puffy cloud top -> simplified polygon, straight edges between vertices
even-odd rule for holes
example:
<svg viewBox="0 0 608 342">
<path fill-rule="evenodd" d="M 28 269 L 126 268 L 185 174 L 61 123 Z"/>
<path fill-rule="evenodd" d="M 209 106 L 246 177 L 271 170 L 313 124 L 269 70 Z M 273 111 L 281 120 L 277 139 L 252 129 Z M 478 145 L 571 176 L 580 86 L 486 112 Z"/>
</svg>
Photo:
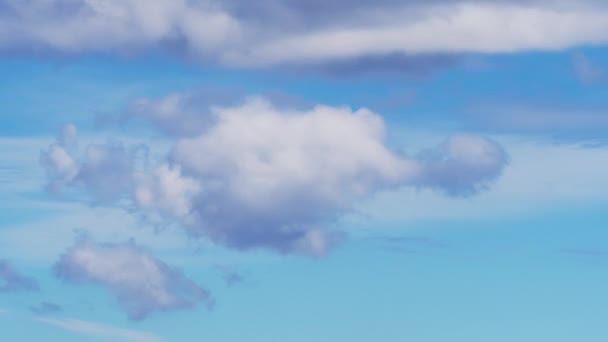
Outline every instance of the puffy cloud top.
<svg viewBox="0 0 608 342">
<path fill-rule="evenodd" d="M 136 171 L 125 146 L 97 145 L 89 146 L 79 164 L 69 168 L 79 170 L 71 184 L 91 193 L 94 198 L 131 198 L 136 207 L 182 225 L 190 235 L 206 237 L 219 244 L 238 249 L 265 248 L 284 253 L 324 254 L 345 235 L 329 228 L 359 201 L 376 193 L 408 186 L 433 188 L 453 196 L 469 196 L 486 189 L 500 175 L 508 160 L 507 153 L 496 143 L 483 137 L 471 135 L 454 136 L 416 157 L 406 156 L 391 149 L 385 141 L 386 129 L 381 116 L 366 109 L 352 110 L 348 108 L 319 105 L 307 110 L 280 109 L 262 97 L 251 97 L 242 104 L 225 107 L 211 107 L 203 114 L 213 118 L 197 135 L 187 132 L 174 136 L 175 143 L 166 161 L 154 170 Z M 163 125 L 151 116 L 154 125 Z M 172 111 L 172 115 L 180 116 L 180 111 Z"/>
</svg>

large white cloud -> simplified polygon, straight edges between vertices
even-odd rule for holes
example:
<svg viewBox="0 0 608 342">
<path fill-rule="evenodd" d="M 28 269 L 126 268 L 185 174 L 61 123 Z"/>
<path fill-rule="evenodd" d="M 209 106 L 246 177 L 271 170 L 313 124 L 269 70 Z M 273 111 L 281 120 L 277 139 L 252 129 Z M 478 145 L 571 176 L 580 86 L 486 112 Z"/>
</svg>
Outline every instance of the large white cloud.
<svg viewBox="0 0 608 342">
<path fill-rule="evenodd" d="M 115 294 L 120 303 L 125 309 L 131 319 L 142 319 L 155 311 L 165 311 L 191 307 L 202 301 L 212 304 L 208 291 L 187 278 L 177 269 L 166 264 L 133 243 L 117 244 L 95 244 L 89 241 L 80 241 L 64 253 L 56 264 L 55 269 L 58 276 L 67 281 L 76 282 L 92 282 L 103 286 Z"/>
<path fill-rule="evenodd" d="M 257 2 L 201 0 L 197 1 L 175 0 L 26 0 L 0 0 L 4 15 L 0 19 L 0 51 L 39 52 L 56 52 L 64 54 L 76 54 L 94 52 L 109 52 L 127 55 L 136 52 L 162 49 L 183 54 L 203 61 L 212 60 L 229 65 L 256 66 L 283 64 L 315 64 L 374 56 L 401 54 L 409 56 L 424 54 L 509 53 L 520 51 L 565 49 L 581 45 L 605 44 L 608 40 L 608 7 L 598 1 L 588 0 L 567 3 L 553 0 L 507 1 L 490 0 L 450 1 L 338 1 L 327 4 L 317 1 L 304 5 L 297 1 L 264 0 Z"/>
<path fill-rule="evenodd" d="M 468 135 L 453 136 L 438 146 L 422 152 L 418 157 L 406 156 L 391 149 L 385 140 L 386 130 L 381 116 L 366 109 L 352 110 L 346 107 L 317 106 L 306 110 L 287 110 L 278 108 L 264 98 L 254 97 L 239 105 L 230 107 L 212 107 L 208 115 L 214 116 L 214 121 L 193 138 L 190 131 L 183 137 L 177 137 L 168 159 L 153 171 L 135 170 L 125 157 L 126 147 L 118 149 L 102 145 L 93 145 L 101 151 L 95 158 L 86 153 L 78 168 L 78 175 L 71 184 L 92 194 L 96 200 L 105 194 L 112 194 L 115 199 L 129 196 L 138 208 L 180 223 L 192 236 L 203 236 L 219 244 L 239 249 L 266 248 L 285 253 L 297 252 L 321 256 L 344 235 L 331 229 L 332 224 L 352 209 L 356 203 L 380 191 L 388 191 L 408 186 L 433 188 L 450 195 L 467 196 L 486 189 L 500 174 L 507 162 L 507 155 L 499 145 L 483 137 Z"/>
</svg>

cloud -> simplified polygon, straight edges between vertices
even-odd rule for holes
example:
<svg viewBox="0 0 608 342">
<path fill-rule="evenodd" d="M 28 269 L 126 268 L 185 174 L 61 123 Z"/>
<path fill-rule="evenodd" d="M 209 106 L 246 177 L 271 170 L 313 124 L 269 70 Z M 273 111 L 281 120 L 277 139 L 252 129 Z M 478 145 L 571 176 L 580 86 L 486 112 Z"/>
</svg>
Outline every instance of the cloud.
<svg viewBox="0 0 608 342">
<path fill-rule="evenodd" d="M 78 187 L 87 191 L 96 201 L 107 202 L 119 199 L 126 192 L 130 192 L 134 183 L 133 176 L 136 170 L 136 165 L 139 160 L 145 161 L 147 157 L 147 146 L 139 145 L 128 147 L 119 142 L 110 142 L 103 144 L 91 144 L 86 147 L 81 158 L 77 156 L 76 143 L 76 128 L 70 124 L 62 129 L 63 134 L 58 137 L 57 142 L 51 144 L 48 148 L 40 152 L 40 163 L 46 171 L 48 179 L 47 189 L 54 193 L 60 192 L 67 187 Z M 68 140 L 71 145 L 64 145 Z"/>
<path fill-rule="evenodd" d="M 30 308 L 28 309 L 35 314 L 40 315 L 55 313 L 63 311 L 63 307 L 59 305 L 54 303 L 48 302 L 44 301 L 46 302 L 42 302 L 37 305 L 28 307 Z"/>
<path fill-rule="evenodd" d="M 27 277 L 21 274 L 6 260 L 0 259 L 0 293 L 4 292 L 27 291 L 38 291 L 39 287 L 38 283 L 33 279 Z"/>
<path fill-rule="evenodd" d="M 119 189 L 124 193 L 113 198 L 131 198 L 135 207 L 181 224 L 191 237 L 205 237 L 218 244 L 238 249 L 264 248 L 283 253 L 300 253 L 321 256 L 344 238 L 345 233 L 330 228 L 345 214 L 352 211 L 356 203 L 377 193 L 407 187 L 428 187 L 453 196 L 468 196 L 487 189 L 507 164 L 507 155 L 497 143 L 479 136 L 461 135 L 450 137 L 437 147 L 427 150 L 418 157 L 410 157 L 394 151 L 385 144 L 386 129 L 381 116 L 365 108 L 356 110 L 348 108 L 318 105 L 308 109 L 281 109 L 262 97 L 253 97 L 240 104 L 228 107 L 212 107 L 209 114 L 215 119 L 201 134 L 178 136 L 166 161 L 151 171 L 136 172 L 122 157 L 127 148 L 115 149 L 96 158 L 85 156 L 75 179 L 83 178 L 87 181 L 72 182 L 74 186 L 91 193 L 99 199 L 98 183 L 103 190 Z"/>
<path fill-rule="evenodd" d="M 442 189 L 449 194 L 457 196 L 474 194 L 488 188 L 491 182 L 496 179 L 508 162 L 508 156 L 500 145 L 486 138 L 472 135 L 457 135 L 449 138 L 439 146 L 424 153 L 422 158 L 425 169 L 421 183 L 421 185 Z"/>
<path fill-rule="evenodd" d="M 172 136 L 195 136 L 201 133 L 215 122 L 215 117 L 212 113 L 212 106 L 224 106 L 235 103 L 237 98 L 237 93 L 235 90 L 221 89 L 215 90 L 207 89 L 197 91 L 181 93 L 173 93 L 157 99 L 141 98 L 132 100 L 124 116 L 123 120 L 132 119 L 140 119 L 151 124 L 162 132 Z"/>
<path fill-rule="evenodd" d="M 200 302 L 206 302 L 209 306 L 213 303 L 208 291 L 187 278 L 177 269 L 164 263 L 133 243 L 115 244 L 97 244 L 87 241 L 80 241 L 63 254 L 55 266 L 55 273 L 63 280 L 75 283 L 93 283 L 103 286 L 114 294 L 121 305 L 126 311 L 130 319 L 137 320 L 143 319 L 155 311 L 166 311 L 193 307 Z"/>
<path fill-rule="evenodd" d="M 143 0 L 107 1 L 81 0 L 38 0 L 22 1 L 0 0 L 3 16 L 0 23 L 0 51 L 7 53 L 52 53 L 74 55 L 99 52 L 126 55 L 156 51 L 166 51 L 200 61 L 239 67 L 250 67 L 318 65 L 329 70 L 360 73 L 355 65 L 384 70 L 385 65 L 375 60 L 403 60 L 394 66 L 416 73 L 419 66 L 440 67 L 445 63 L 435 63 L 437 55 L 457 55 L 471 53 L 510 53 L 522 51 L 559 50 L 585 45 L 598 45 L 608 43 L 608 8 L 600 2 L 589 0 L 569 4 L 559 1 L 450 1 L 446 0 L 424 1 L 393 0 L 377 1 L 316 1 L 266 0 L 253 2 L 200 0 L 159 0 L 152 3 Z"/>
<path fill-rule="evenodd" d="M 608 37 L 605 33 L 608 26 L 608 13 L 605 8 L 596 8 L 584 6 L 565 8 L 554 6 L 534 6 L 521 4 L 457 2 L 451 4 L 431 5 L 411 12 L 406 8 L 391 8 L 391 12 L 382 11 L 374 18 L 357 19 L 353 22 L 336 27 L 330 27 L 286 36 L 254 46 L 243 56 L 236 56 L 232 61 L 237 64 L 276 64 L 294 62 L 306 63 L 347 59 L 368 55 L 377 56 L 399 53 L 407 55 L 449 53 L 509 53 L 534 50 L 559 50 L 579 45 L 606 44 Z"/>
<path fill-rule="evenodd" d="M 65 330 L 76 332 L 102 339 L 106 339 L 131 342 L 160 342 L 164 340 L 160 337 L 150 333 L 134 330 L 118 328 L 111 326 L 75 319 L 62 319 L 38 318 L 37 321 L 43 323 L 55 326 Z"/>
</svg>

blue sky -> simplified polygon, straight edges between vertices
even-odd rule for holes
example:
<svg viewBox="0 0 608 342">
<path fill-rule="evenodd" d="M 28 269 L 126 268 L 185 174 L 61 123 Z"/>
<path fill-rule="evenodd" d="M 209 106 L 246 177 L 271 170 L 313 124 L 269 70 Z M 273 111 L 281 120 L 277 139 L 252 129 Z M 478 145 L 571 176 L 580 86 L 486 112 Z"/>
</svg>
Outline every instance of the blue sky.
<svg viewBox="0 0 608 342">
<path fill-rule="evenodd" d="M 602 1 L 584 0 L 575 4 L 549 0 L 440 0 L 324 1 L 264 0 L 254 3 L 235 1 L 0 0 L 0 333 L 5 341 L 413 341 L 606 341 L 607 298 L 604 294 L 608 278 L 608 191 L 608 61 L 608 8 Z"/>
</svg>

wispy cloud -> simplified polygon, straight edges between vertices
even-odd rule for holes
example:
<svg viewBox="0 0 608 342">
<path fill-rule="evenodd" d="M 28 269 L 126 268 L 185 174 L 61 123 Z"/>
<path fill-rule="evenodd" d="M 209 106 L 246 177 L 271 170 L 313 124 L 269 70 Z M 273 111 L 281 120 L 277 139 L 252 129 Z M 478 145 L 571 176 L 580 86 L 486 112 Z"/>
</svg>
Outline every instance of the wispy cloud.
<svg viewBox="0 0 608 342">
<path fill-rule="evenodd" d="M 140 342 L 160 342 L 164 341 L 161 337 L 153 334 L 136 330 L 124 329 L 92 322 L 75 319 L 64 319 L 42 318 L 38 318 L 37 321 L 43 323 L 58 327 L 62 329 L 87 335 L 97 338 L 107 339 L 115 341 Z"/>
<path fill-rule="evenodd" d="M 25 276 L 21 274 L 6 260 L 0 259 L 0 279 L 4 284 L 0 283 L 0 292 L 28 291 L 38 291 L 39 287 L 38 283 L 33 279 Z"/>
</svg>

